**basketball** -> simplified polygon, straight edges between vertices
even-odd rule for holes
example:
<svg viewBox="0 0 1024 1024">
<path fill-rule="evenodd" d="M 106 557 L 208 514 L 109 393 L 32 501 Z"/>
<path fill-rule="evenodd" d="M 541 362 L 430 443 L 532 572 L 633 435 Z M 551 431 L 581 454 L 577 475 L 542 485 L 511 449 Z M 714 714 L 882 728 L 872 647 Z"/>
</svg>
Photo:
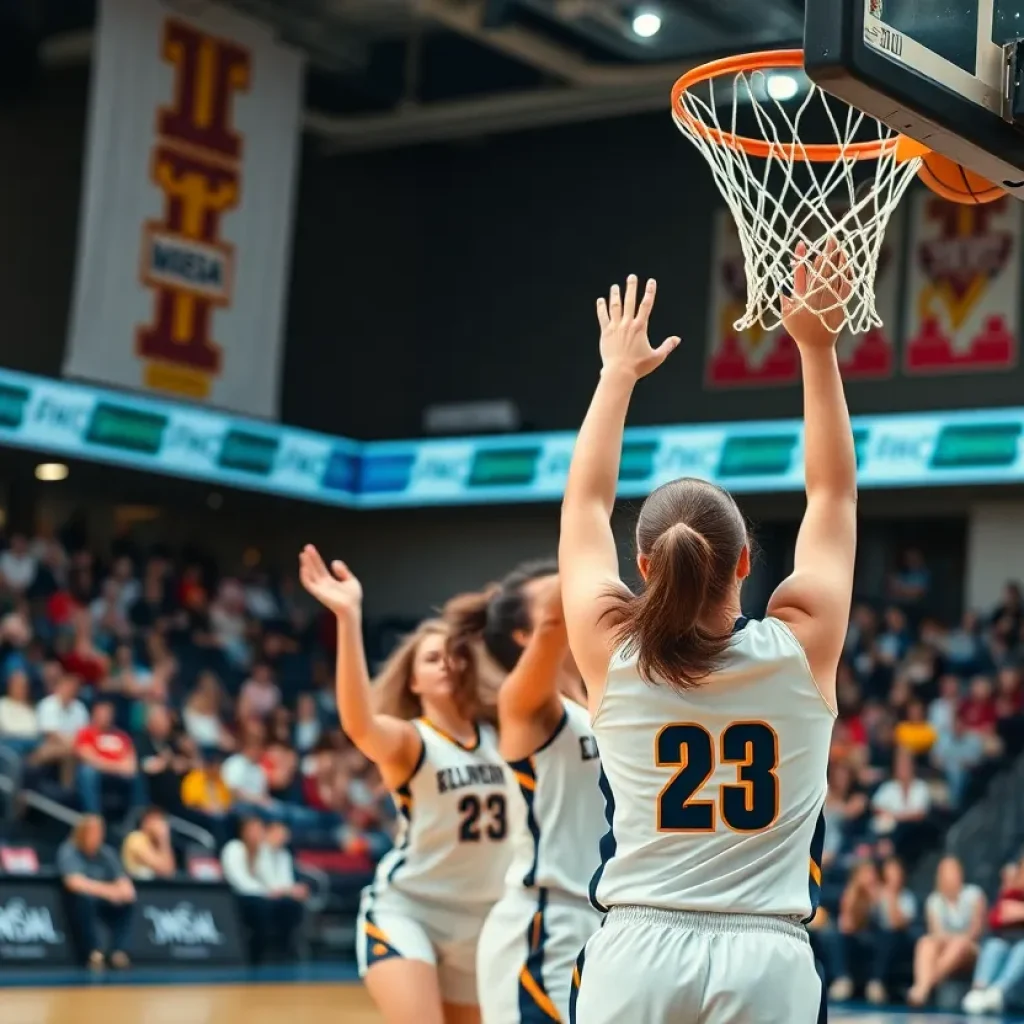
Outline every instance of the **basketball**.
<svg viewBox="0 0 1024 1024">
<path fill-rule="evenodd" d="M 968 205 L 990 203 L 1000 198 L 1006 194 L 1004 190 L 952 160 L 934 152 L 929 152 L 923 158 L 918 177 L 932 191 L 941 197 L 951 202 Z"/>
</svg>

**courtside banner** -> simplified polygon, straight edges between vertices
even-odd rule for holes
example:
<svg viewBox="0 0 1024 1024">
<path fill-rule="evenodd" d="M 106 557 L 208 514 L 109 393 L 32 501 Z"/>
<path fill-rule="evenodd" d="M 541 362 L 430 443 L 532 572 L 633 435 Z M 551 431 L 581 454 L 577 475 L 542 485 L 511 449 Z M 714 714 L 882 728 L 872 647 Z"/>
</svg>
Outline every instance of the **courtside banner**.
<svg viewBox="0 0 1024 1024">
<path fill-rule="evenodd" d="M 276 42 L 268 28 L 215 4 L 204 4 L 188 17 L 158 0 L 102 0 L 96 37 L 86 171 L 75 297 L 65 374 L 266 417 L 275 417 L 288 276 L 303 67 L 300 55 Z"/>
</svg>

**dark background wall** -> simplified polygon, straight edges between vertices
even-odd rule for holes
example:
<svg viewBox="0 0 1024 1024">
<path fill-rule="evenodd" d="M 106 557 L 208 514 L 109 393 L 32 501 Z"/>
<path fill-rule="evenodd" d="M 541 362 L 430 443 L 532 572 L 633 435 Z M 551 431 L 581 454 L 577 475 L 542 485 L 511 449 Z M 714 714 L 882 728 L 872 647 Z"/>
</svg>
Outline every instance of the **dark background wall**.
<svg viewBox="0 0 1024 1024">
<path fill-rule="evenodd" d="M 661 287 L 654 334 L 681 333 L 687 341 L 667 368 L 642 385 L 630 417 L 635 424 L 798 416 L 798 387 L 721 392 L 702 388 L 711 219 L 719 201 L 705 165 L 674 128 L 666 114 L 480 140 L 474 143 L 325 158 L 313 140 L 305 140 L 297 208 L 282 401 L 285 422 L 363 438 L 415 435 L 424 405 L 439 401 L 509 397 L 518 402 L 531 429 L 565 429 L 578 425 L 598 370 L 593 302 L 602 290 L 631 271 L 658 277 Z M 47 73 L 36 95 L 0 106 L 0 226 L 0 365 L 51 375 L 60 372 L 73 282 L 88 86 L 85 70 Z M 1024 398 L 1024 368 L 1008 373 L 851 384 L 850 407 L 861 412 L 1019 404 Z"/>
</svg>

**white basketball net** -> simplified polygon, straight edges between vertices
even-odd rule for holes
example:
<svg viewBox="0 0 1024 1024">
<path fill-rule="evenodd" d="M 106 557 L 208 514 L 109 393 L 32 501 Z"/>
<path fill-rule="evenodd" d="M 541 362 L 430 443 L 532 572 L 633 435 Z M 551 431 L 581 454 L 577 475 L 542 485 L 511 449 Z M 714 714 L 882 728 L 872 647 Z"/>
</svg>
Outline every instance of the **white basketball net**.
<svg viewBox="0 0 1024 1024">
<path fill-rule="evenodd" d="M 851 288 L 847 297 L 818 313 L 845 306 L 847 329 L 859 334 L 882 324 L 875 307 L 874 284 L 884 233 L 890 217 L 919 168 L 920 159 L 896 160 L 896 134 L 872 117 L 828 96 L 814 84 L 793 114 L 769 95 L 765 71 L 753 70 L 710 81 L 705 89 L 684 91 L 679 99 L 686 116 L 677 108 L 672 113 L 677 126 L 704 156 L 735 219 L 743 252 L 747 287 L 746 313 L 733 325 L 740 331 L 758 324 L 771 331 L 782 322 L 782 297 L 790 294 L 797 243 L 806 244 L 805 262 L 811 265 L 831 237 L 845 255 Z M 807 154 L 807 143 L 800 138 L 800 121 L 811 111 L 818 122 L 823 109 L 833 137 L 841 152 L 835 161 L 817 162 L 792 157 Z M 753 118 L 764 141 L 773 145 L 767 158 L 755 157 L 720 140 L 716 133 L 742 134 L 737 122 L 742 111 L 744 123 Z M 885 143 L 877 157 L 848 152 L 853 143 L 873 140 Z M 715 90 L 723 97 L 731 82 L 732 100 L 721 105 L 726 124 L 720 123 Z M 854 171 L 858 166 L 869 169 L 874 164 L 874 176 L 855 184 Z"/>
</svg>

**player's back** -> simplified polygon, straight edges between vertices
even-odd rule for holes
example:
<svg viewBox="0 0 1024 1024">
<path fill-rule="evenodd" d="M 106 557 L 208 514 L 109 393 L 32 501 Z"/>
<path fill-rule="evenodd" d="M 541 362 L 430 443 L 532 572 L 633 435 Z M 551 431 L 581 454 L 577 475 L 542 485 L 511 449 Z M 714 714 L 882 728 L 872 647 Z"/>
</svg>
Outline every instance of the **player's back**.
<svg viewBox="0 0 1024 1024">
<path fill-rule="evenodd" d="M 604 697 L 592 721 L 601 756 L 610 830 L 602 842 L 602 864 L 591 885 L 591 897 L 600 909 L 625 905 L 718 913 L 810 917 L 818 901 L 828 751 L 835 716 L 816 687 L 800 643 L 782 621 L 770 618 L 760 621 L 740 620 L 721 668 L 695 688 L 682 693 L 666 685 L 651 685 L 640 678 L 635 660 L 618 653 L 611 661 Z"/>
</svg>

